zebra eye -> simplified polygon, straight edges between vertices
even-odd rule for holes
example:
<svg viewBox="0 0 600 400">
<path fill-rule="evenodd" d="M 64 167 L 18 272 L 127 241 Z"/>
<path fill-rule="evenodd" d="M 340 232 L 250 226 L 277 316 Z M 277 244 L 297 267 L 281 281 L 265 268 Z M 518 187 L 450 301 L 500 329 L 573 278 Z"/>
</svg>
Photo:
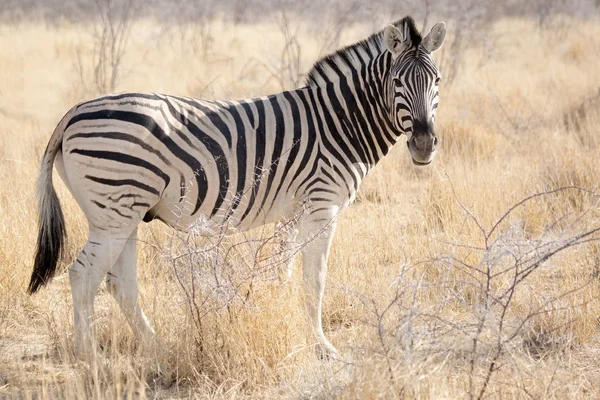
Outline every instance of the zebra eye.
<svg viewBox="0 0 600 400">
<path fill-rule="evenodd" d="M 394 87 L 395 85 L 398 88 L 402 88 L 403 86 L 403 85 L 400 79 L 396 78 L 393 78 Z"/>
<path fill-rule="evenodd" d="M 441 81 L 441 77 L 437 77 L 435 80 L 435 85 L 437 86 L 439 85 Z"/>
</svg>

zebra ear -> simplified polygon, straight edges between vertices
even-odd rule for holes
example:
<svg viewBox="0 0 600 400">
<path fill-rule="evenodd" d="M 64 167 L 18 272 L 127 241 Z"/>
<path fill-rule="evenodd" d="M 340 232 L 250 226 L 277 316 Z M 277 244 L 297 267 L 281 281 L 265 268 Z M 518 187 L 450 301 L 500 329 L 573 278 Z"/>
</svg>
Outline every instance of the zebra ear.
<svg viewBox="0 0 600 400">
<path fill-rule="evenodd" d="M 399 54 L 408 44 L 408 38 L 405 38 L 400 29 L 390 24 L 385 28 L 384 33 L 384 41 L 388 50 L 394 55 Z"/>
<path fill-rule="evenodd" d="M 429 34 L 423 39 L 422 44 L 423 48 L 429 53 L 437 51 L 443 44 L 445 39 L 446 33 L 446 26 L 444 22 L 441 22 L 434 25 Z"/>
</svg>

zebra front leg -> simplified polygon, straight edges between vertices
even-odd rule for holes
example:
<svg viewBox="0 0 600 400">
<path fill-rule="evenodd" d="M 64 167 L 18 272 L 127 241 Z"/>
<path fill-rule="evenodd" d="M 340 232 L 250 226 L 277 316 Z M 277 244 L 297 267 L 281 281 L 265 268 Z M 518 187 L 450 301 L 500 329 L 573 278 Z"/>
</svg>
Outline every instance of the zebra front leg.
<svg viewBox="0 0 600 400">
<path fill-rule="evenodd" d="M 321 358 L 336 358 L 337 350 L 325 337 L 322 326 L 322 301 L 324 293 L 326 279 L 328 255 L 335 229 L 335 213 L 329 213 L 326 217 L 303 223 L 301 227 L 301 237 L 304 243 L 302 251 L 303 265 L 303 283 L 305 295 L 305 305 L 313 337 L 316 341 L 316 353 Z"/>
<path fill-rule="evenodd" d="M 74 331 L 75 353 L 79 358 L 88 358 L 94 354 L 95 346 L 94 334 L 92 321 L 94 300 L 100 284 L 109 270 L 117 260 L 127 240 L 90 232 L 89 238 L 77 259 L 69 269 L 69 273 L 74 309 Z"/>
<path fill-rule="evenodd" d="M 141 307 L 138 297 L 138 286 L 136 273 L 137 259 L 137 227 L 128 238 L 120 255 L 111 270 L 107 273 L 106 278 L 107 288 L 119 305 L 121 310 L 126 317 L 137 339 L 143 342 L 149 342 L 155 337 L 155 333 Z"/>
<path fill-rule="evenodd" d="M 298 243 L 298 234 L 299 232 L 295 224 L 290 221 L 284 222 L 286 223 L 278 222 L 275 226 L 275 235 L 278 237 L 279 243 L 272 255 L 274 260 L 282 263 L 279 269 L 279 280 L 283 283 L 289 283 L 290 279 L 292 278 L 294 266 L 294 255 L 297 250 L 295 247 Z"/>
</svg>

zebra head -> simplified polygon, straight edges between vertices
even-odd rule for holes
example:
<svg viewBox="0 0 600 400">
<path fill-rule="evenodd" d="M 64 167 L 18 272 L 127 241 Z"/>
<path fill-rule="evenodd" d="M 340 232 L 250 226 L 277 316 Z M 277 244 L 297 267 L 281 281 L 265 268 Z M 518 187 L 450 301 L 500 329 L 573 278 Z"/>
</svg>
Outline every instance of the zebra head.
<svg viewBox="0 0 600 400">
<path fill-rule="evenodd" d="M 412 19 L 406 17 L 399 26 L 389 25 L 384 32 L 384 42 L 392 57 L 388 87 L 389 93 L 393 94 L 393 101 L 390 108 L 391 118 L 396 128 L 407 135 L 407 145 L 414 164 L 419 165 L 428 165 L 435 155 L 438 141 L 434 131 L 435 114 L 438 104 L 439 93 L 438 88 L 441 78 L 440 72 L 432 57 L 432 53 L 438 50 L 443 44 L 446 34 L 446 25 L 442 22 L 436 24 L 424 39 L 418 32 Z"/>
</svg>

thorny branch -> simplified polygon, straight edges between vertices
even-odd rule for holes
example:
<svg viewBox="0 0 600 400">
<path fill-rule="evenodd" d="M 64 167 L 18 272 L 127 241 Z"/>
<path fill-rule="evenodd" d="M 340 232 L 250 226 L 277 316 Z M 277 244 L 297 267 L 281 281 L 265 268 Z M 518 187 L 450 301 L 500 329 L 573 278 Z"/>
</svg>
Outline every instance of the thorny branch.
<svg viewBox="0 0 600 400">
<path fill-rule="evenodd" d="M 376 329 L 382 358 L 386 358 L 391 381 L 396 379 L 395 368 L 411 357 L 420 356 L 412 349 L 420 349 L 423 359 L 431 359 L 436 354 L 443 357 L 447 354 L 466 358 L 469 381 L 467 390 L 470 397 L 480 399 L 487 396 L 496 373 L 510 365 L 510 357 L 515 346 L 524 346 L 536 321 L 545 315 L 565 308 L 557 303 L 571 297 L 598 280 L 598 275 L 591 271 L 587 280 L 548 298 L 528 311 L 519 310 L 516 301 L 518 294 L 528 289 L 532 275 L 560 254 L 584 246 L 600 242 L 600 226 L 590 226 L 586 217 L 600 204 L 600 195 L 592 190 L 575 186 L 562 187 L 529 195 L 511 206 L 486 228 L 477 215 L 461 202 L 454 187 L 450 184 L 454 198 L 462 212 L 472 221 L 483 245 L 453 241 L 435 241 L 450 251 L 429 260 L 416 263 L 422 266 L 430 265 L 440 271 L 446 271 L 447 279 L 435 282 L 436 294 L 444 293 L 444 302 L 425 310 L 417 300 L 428 288 L 425 272 L 415 278 L 418 268 L 410 267 L 411 274 L 406 273 L 406 267 L 395 282 L 398 286 L 403 285 L 404 289 L 398 290 L 393 298 L 383 305 L 363 300 L 372 312 L 375 323 L 368 323 Z M 525 232 L 517 210 L 524 210 L 533 201 L 556 202 L 562 206 L 560 214 L 555 216 L 536 238 Z M 457 321 L 445 316 L 448 304 L 459 304 L 468 317 Z M 587 200 L 576 205 L 561 199 L 574 193 Z M 587 297 L 575 303 L 581 307 L 600 299 Z M 568 328 L 569 324 L 562 324 L 562 329 Z M 567 320 L 574 321 L 577 317 L 571 317 Z"/>
</svg>

